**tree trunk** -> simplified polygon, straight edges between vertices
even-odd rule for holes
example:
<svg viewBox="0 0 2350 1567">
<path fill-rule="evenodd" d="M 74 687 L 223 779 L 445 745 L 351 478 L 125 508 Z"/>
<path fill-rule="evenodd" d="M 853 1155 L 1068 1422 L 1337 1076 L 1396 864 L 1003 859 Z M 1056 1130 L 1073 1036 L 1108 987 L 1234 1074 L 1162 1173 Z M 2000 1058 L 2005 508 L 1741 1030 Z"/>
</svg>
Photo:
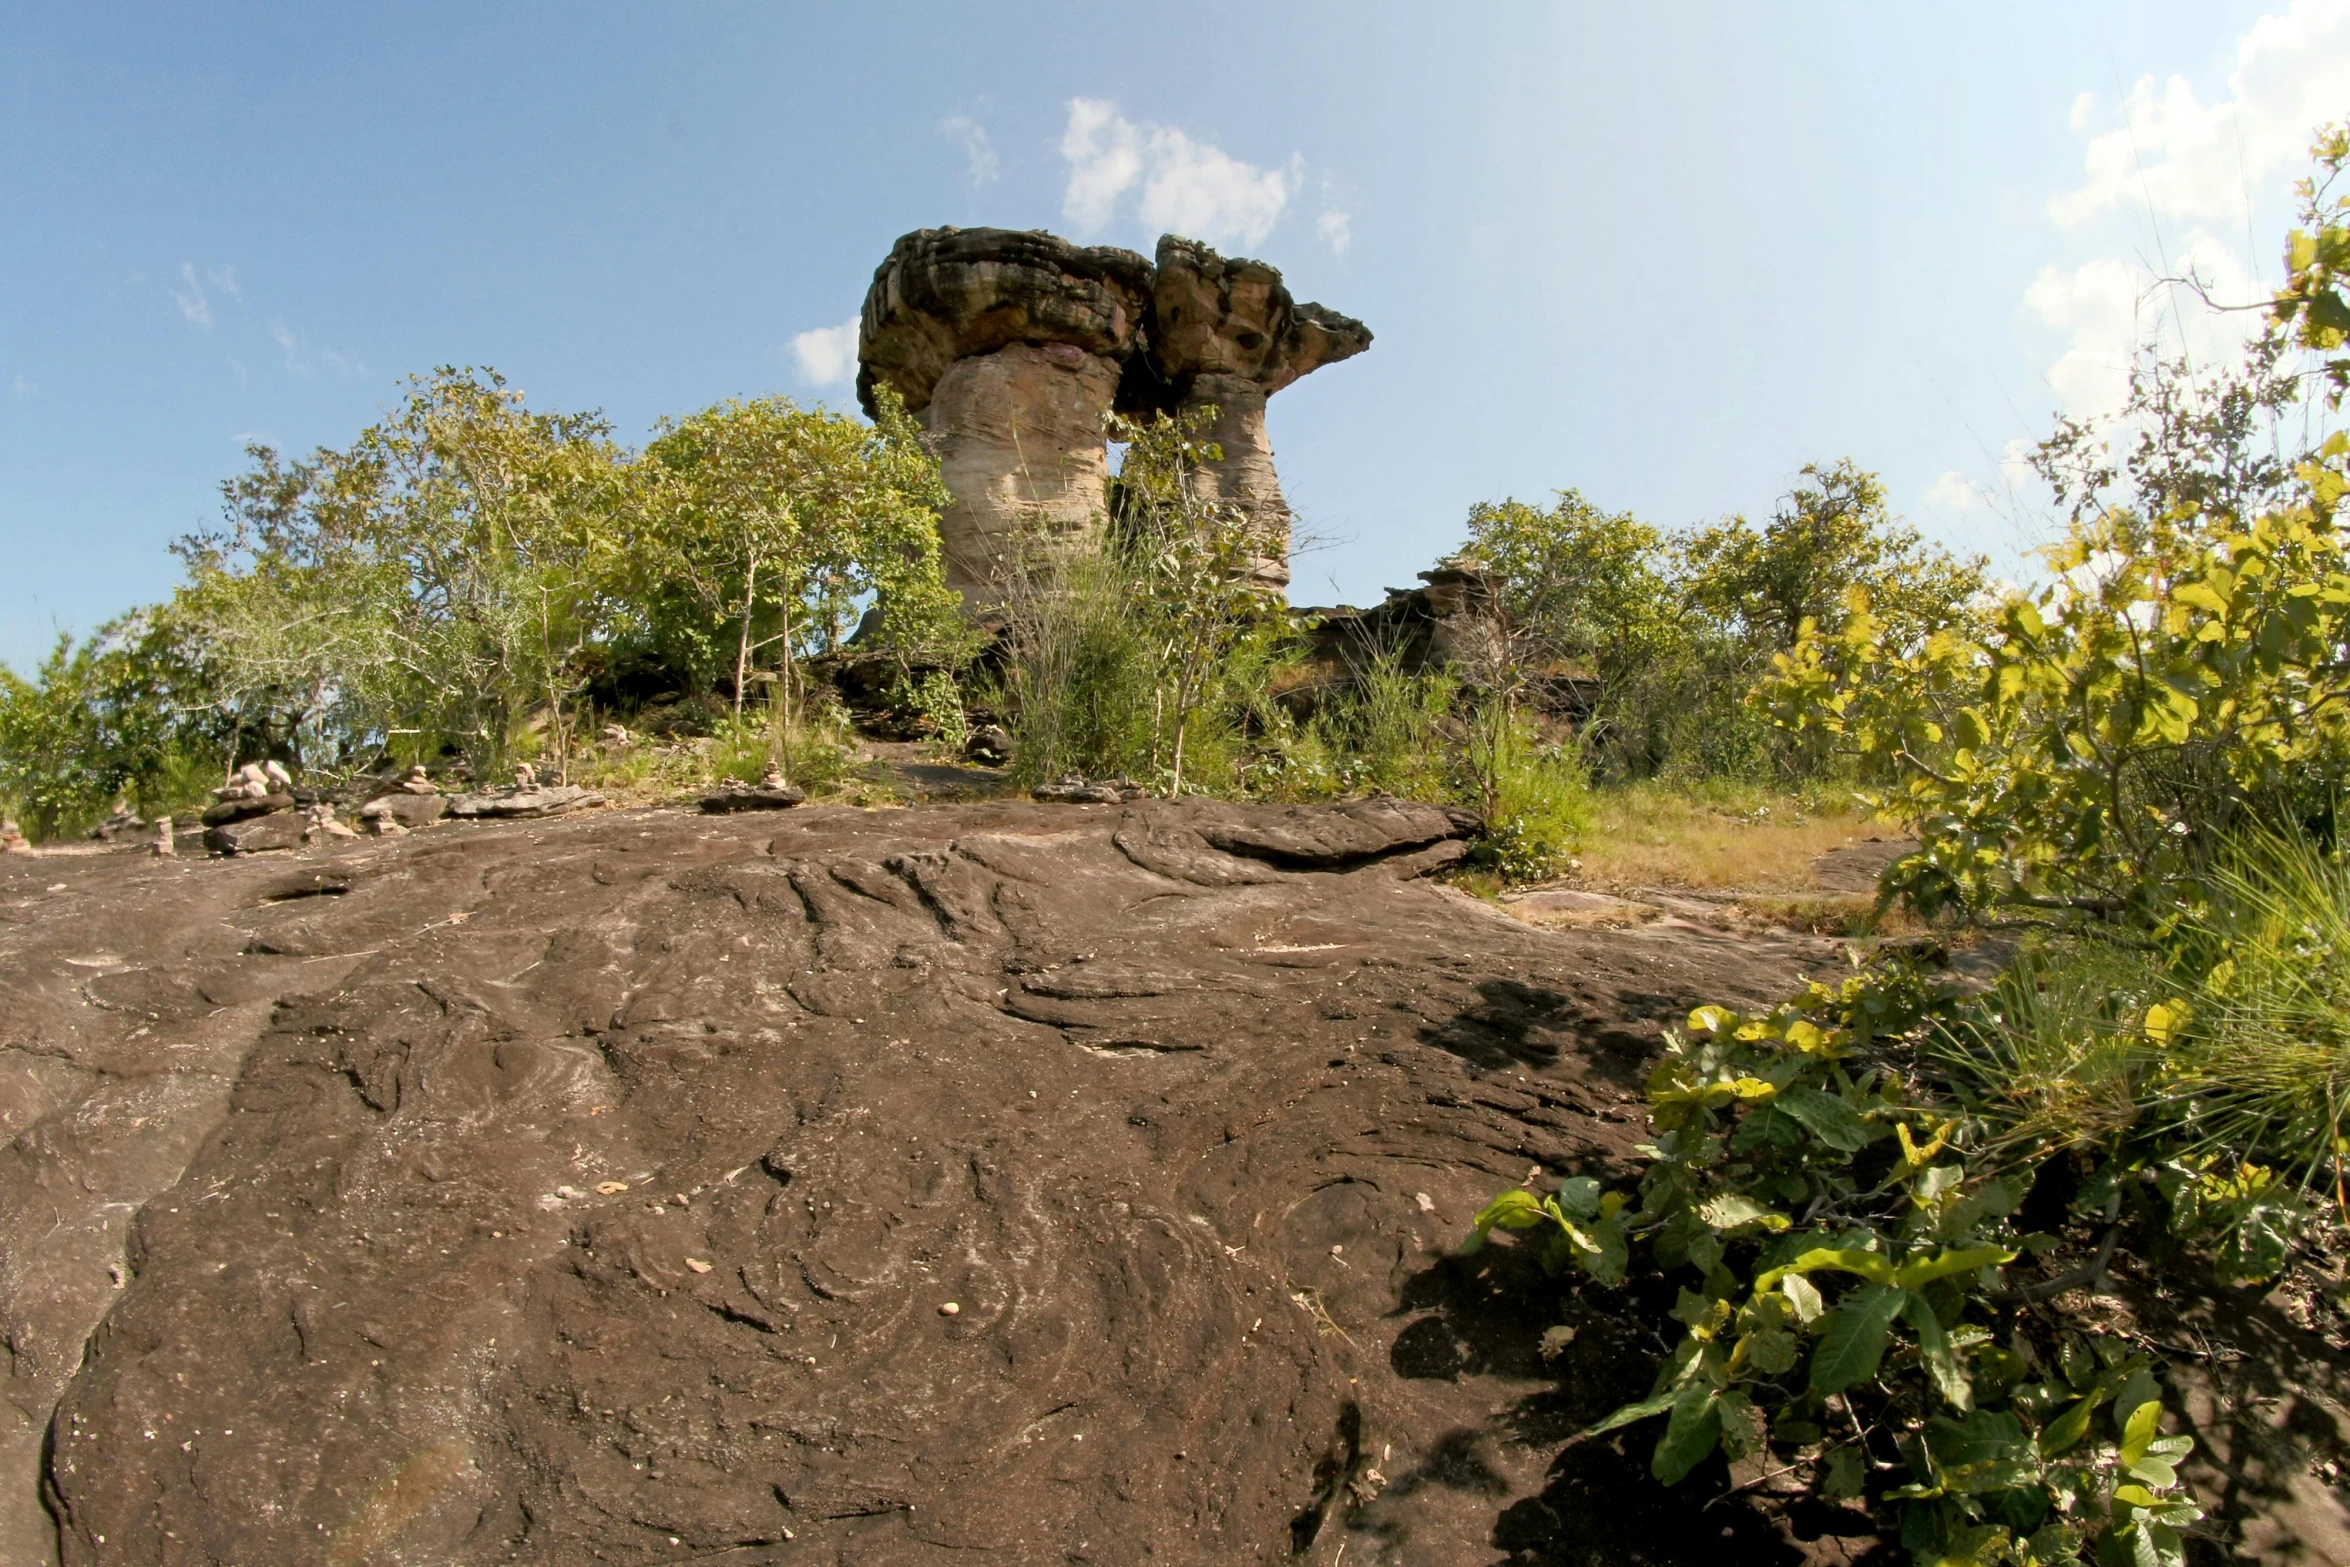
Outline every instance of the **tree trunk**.
<svg viewBox="0 0 2350 1567">
<path fill-rule="evenodd" d="M 755 602 L 756 579 L 760 558 L 754 553 L 749 563 L 739 638 L 734 687 L 734 719 L 739 727 L 742 716 L 744 694 L 749 662 L 751 625 Z"/>
</svg>

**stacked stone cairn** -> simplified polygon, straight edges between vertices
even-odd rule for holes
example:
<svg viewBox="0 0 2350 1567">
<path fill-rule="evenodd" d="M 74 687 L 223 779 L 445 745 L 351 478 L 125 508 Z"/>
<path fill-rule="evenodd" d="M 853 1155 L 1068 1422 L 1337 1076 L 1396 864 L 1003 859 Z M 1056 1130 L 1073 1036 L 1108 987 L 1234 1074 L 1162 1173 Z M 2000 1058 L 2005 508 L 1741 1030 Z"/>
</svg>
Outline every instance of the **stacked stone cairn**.
<svg viewBox="0 0 2350 1567">
<path fill-rule="evenodd" d="M 789 808 L 804 803 L 805 792 L 787 784 L 779 764 L 772 761 L 767 764 L 761 781 L 757 786 L 730 785 L 702 798 L 700 805 L 704 812 L 714 814 Z"/>
<path fill-rule="evenodd" d="M 296 848 L 304 841 L 307 818 L 293 813 L 296 805 L 291 776 L 281 764 L 274 760 L 243 765 L 214 793 L 216 802 L 202 813 L 206 846 L 215 854 L 236 855 Z"/>
<path fill-rule="evenodd" d="M 389 791 L 363 805 L 359 813 L 361 827 L 376 836 L 395 836 L 439 820 L 446 809 L 439 787 L 433 783 L 422 764 L 410 768 L 407 774 Z"/>
<path fill-rule="evenodd" d="M 33 852 L 33 847 L 23 833 L 18 822 L 12 819 L 0 819 L 0 854 L 29 854 Z"/>
<path fill-rule="evenodd" d="M 1155 263 L 1122 248 L 1077 246 L 1044 232 L 942 228 L 902 236 L 876 272 L 860 318 L 858 395 L 870 414 L 880 386 L 893 388 L 929 432 L 951 499 L 940 520 L 946 579 L 976 612 L 998 601 L 1008 572 L 1036 542 L 1081 536 L 1100 526 L 1106 511 L 1107 455 L 1103 416 L 1217 409 L 1207 435 L 1223 453 L 1199 475 L 1204 499 L 1243 507 L 1269 544 L 1250 575 L 1270 594 L 1287 590 L 1290 514 L 1275 475 L 1265 421 L 1265 400 L 1307 373 L 1366 350 L 1373 336 L 1362 323 L 1313 303 L 1295 303 L 1275 268 L 1169 234 L 1159 241 Z"/>
<path fill-rule="evenodd" d="M 1128 803 L 1141 799 L 1147 791 L 1130 779 L 1091 781 L 1078 774 L 1070 773 L 1032 788 L 1031 795 L 1038 802 L 1062 804 L 1113 804 Z"/>
</svg>

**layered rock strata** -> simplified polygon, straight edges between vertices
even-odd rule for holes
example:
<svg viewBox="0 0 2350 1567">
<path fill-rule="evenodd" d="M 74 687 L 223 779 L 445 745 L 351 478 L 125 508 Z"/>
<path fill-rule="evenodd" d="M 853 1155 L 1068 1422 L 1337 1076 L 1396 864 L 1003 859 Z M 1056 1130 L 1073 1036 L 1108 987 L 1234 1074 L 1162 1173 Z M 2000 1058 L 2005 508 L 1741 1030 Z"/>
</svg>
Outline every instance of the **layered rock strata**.
<svg viewBox="0 0 2350 1567">
<path fill-rule="evenodd" d="M 1107 465 L 1102 425 L 1151 301 L 1151 266 L 1140 255 L 1109 247 L 1082 248 L 1042 233 L 947 228 L 902 236 L 876 273 L 861 315 L 859 396 L 870 414 L 880 384 L 894 389 L 934 438 L 951 501 L 940 522 L 947 580 L 970 602 L 981 603 L 1015 550 L 1087 530 L 1103 513 Z"/>
<path fill-rule="evenodd" d="M 1244 507 L 1268 541 L 1252 573 L 1270 591 L 1286 587 L 1290 514 L 1274 472 L 1264 400 L 1306 373 L 1368 348 L 1372 335 L 1360 322 L 1291 297 L 1275 268 L 1171 235 L 1160 240 L 1156 265 L 1127 250 L 1077 247 L 1048 234 L 947 228 L 904 235 L 877 271 L 861 315 L 859 393 L 870 414 L 880 386 L 895 389 L 935 441 L 951 501 L 940 525 L 948 580 L 974 608 L 987 604 L 1018 551 L 1085 534 L 1105 516 L 1107 460 L 1103 415 L 1216 410 L 1207 433 L 1223 454 L 1201 477 L 1205 498 Z"/>
</svg>

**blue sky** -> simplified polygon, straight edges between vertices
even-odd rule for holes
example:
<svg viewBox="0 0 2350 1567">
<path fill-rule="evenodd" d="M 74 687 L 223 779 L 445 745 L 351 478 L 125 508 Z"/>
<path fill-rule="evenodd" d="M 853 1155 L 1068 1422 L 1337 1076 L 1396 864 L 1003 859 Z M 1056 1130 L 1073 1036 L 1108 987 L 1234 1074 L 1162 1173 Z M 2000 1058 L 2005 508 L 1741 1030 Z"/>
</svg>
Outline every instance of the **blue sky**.
<svg viewBox="0 0 2350 1567">
<path fill-rule="evenodd" d="M 766 5 L 704 4 L 10 6 L 0 17 L 0 658 L 24 668 L 53 638 L 170 590 L 170 539 L 209 523 L 248 438 L 299 450 L 349 441 L 408 375 L 444 362 L 495 365 L 543 407 L 601 407 L 633 441 L 659 416 L 764 391 L 853 403 L 828 350 L 895 235 L 935 223 L 1037 227 L 1148 251 L 1163 221 L 1284 267 L 1295 291 L 1367 320 L 1376 346 L 1279 394 L 1269 413 L 1282 479 L 1306 527 L 1334 541 L 1297 565 L 1298 600 L 1371 599 L 1453 545 L 1470 502 L 1569 486 L 1666 526 L 1767 509 L 1805 461 L 1849 455 L 1885 474 L 1899 510 L 1938 537 L 2012 561 L 2042 526 L 2011 457 L 2056 411 L 2108 405 L 2130 340 L 2155 326 L 2215 353 L 2225 331 L 2174 315 L 2146 278 L 2189 259 L 2225 290 L 2268 281 L 2310 127 L 2350 112 L 2350 2 L 1918 6 Z"/>
</svg>

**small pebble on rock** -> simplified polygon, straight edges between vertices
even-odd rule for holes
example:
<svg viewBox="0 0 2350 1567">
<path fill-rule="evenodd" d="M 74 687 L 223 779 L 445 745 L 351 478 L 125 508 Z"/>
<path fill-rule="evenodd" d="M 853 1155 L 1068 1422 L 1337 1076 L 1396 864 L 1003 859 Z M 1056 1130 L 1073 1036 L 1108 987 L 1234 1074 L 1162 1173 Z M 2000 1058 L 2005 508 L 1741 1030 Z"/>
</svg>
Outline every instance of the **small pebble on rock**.
<svg viewBox="0 0 2350 1567">
<path fill-rule="evenodd" d="M 938 1309 L 940 1315 L 950 1317 L 958 1315 L 961 1309 L 960 1304 L 951 1300 L 942 1304 Z"/>
</svg>

